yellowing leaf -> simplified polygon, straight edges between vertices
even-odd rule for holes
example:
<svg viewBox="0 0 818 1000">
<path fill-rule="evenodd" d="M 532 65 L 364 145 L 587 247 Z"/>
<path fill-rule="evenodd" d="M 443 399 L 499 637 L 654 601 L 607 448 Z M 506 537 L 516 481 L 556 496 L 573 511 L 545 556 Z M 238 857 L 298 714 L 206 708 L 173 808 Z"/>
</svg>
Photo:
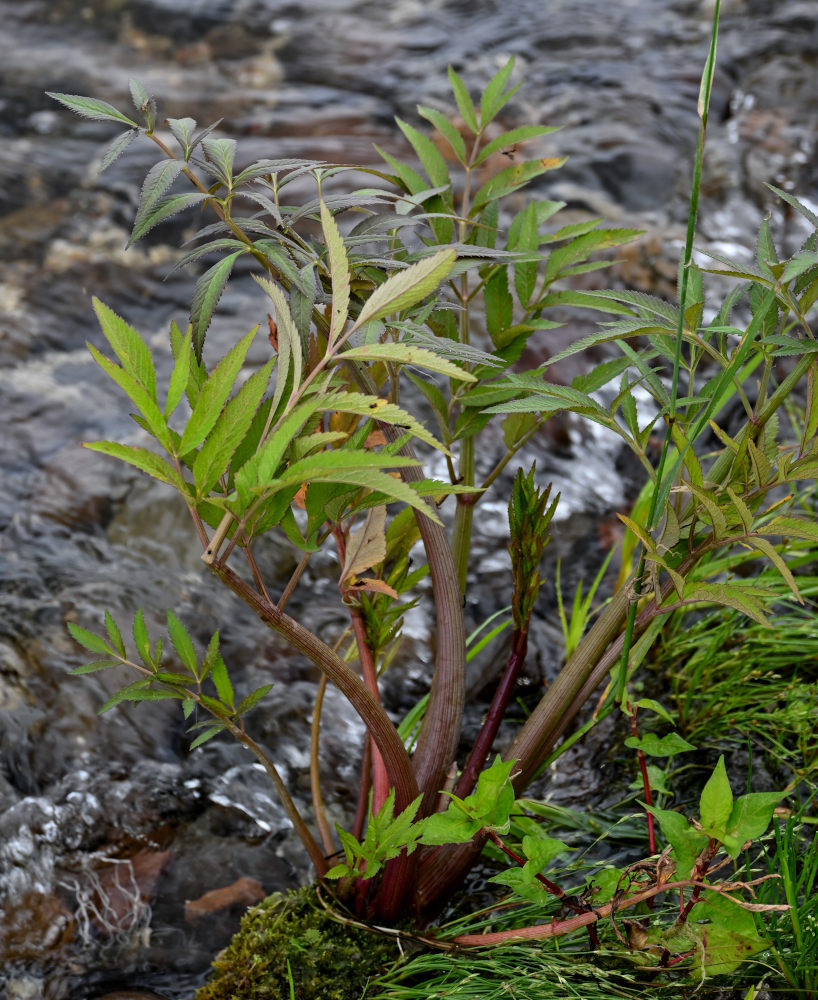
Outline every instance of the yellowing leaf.
<svg viewBox="0 0 818 1000">
<path fill-rule="evenodd" d="M 385 559 L 386 553 L 385 521 L 386 517 L 386 507 L 381 505 L 370 509 L 363 526 L 351 534 L 347 543 L 345 562 L 342 573 L 342 580 L 357 576 L 360 572 L 380 563 Z"/>
</svg>

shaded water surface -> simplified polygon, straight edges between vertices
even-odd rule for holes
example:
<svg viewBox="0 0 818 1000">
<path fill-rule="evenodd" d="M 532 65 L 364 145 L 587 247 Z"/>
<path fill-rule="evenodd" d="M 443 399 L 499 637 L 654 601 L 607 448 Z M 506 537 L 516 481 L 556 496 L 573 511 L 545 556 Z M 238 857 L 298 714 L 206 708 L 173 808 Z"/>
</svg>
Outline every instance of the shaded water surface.
<svg viewBox="0 0 818 1000">
<path fill-rule="evenodd" d="M 184 322 L 193 277 L 169 272 L 179 240 L 197 221 L 184 219 L 154 231 L 147 243 L 123 252 L 142 177 L 154 159 L 148 142 L 97 178 L 94 167 L 114 129 L 65 114 L 43 96 L 46 90 L 101 96 L 126 110 L 129 75 L 143 80 L 167 116 L 224 119 L 224 133 L 241 138 L 243 157 L 293 155 L 377 163 L 372 143 L 406 154 L 394 115 L 416 122 L 416 102 L 451 110 L 445 67 L 451 63 L 477 88 L 512 54 L 525 87 L 503 115 L 505 126 L 534 121 L 560 126 L 542 155 L 571 155 L 566 168 L 549 176 L 544 190 L 578 216 L 593 214 L 647 231 L 610 279 L 671 295 L 696 130 L 696 97 L 709 29 L 707 4 L 677 0 L 433 0 L 286 2 L 271 0 L 0 0 L 0 469 L 0 988 L 10 1000 L 77 1000 L 121 987 L 154 985 L 172 996 L 189 996 L 244 906 L 262 893 L 297 884 L 309 873 L 264 775 L 239 749 L 217 741 L 188 756 L 176 706 L 95 714 L 119 680 L 104 673 L 78 679 L 67 675 L 83 658 L 64 630 L 66 620 L 96 628 L 106 607 L 123 622 L 142 606 L 154 634 L 169 606 L 204 640 L 220 626 L 226 659 L 242 691 L 274 679 L 276 687 L 254 725 L 303 802 L 308 799 L 306 754 L 299 735 L 310 710 L 315 674 L 205 575 L 185 512 L 161 486 L 144 483 L 122 466 L 79 448 L 83 439 L 139 439 L 121 398 L 91 360 L 83 343 L 102 345 L 89 302 L 96 293 L 164 350 L 169 319 Z M 817 21 L 812 1 L 725 3 L 700 233 L 702 243 L 751 248 L 760 215 L 773 207 L 767 180 L 818 200 L 814 139 L 818 122 Z M 570 424 L 537 446 L 538 471 L 563 492 L 559 531 L 548 557 L 564 556 L 568 586 L 599 563 L 605 550 L 598 526 L 626 504 L 631 487 L 612 442 Z M 478 622 L 506 601 L 495 585 L 505 561 L 503 498 L 489 496 L 478 526 L 479 559 L 469 589 L 469 617 Z M 326 794 L 335 818 L 348 809 L 361 734 L 357 719 L 334 698 L 325 714 Z M 207 345 L 215 352 L 263 318 L 265 306 L 241 274 L 224 299 Z M 329 567 L 318 562 L 303 586 L 300 614 L 326 638 L 340 626 Z M 550 589 L 542 599 L 529 668 L 531 685 L 553 670 L 560 655 Z M 556 791 L 565 799 L 606 794 L 600 768 L 568 762 Z M 422 608 L 411 622 L 406 668 L 419 681 L 430 663 L 429 623 Z M 290 548 L 269 546 L 261 555 L 273 579 L 283 583 L 295 563 Z"/>
</svg>

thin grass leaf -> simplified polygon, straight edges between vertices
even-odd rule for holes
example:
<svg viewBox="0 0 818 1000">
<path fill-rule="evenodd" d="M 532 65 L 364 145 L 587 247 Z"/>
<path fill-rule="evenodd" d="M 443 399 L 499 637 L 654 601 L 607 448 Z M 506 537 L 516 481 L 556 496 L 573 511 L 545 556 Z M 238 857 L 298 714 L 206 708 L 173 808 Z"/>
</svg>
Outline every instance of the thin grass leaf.
<svg viewBox="0 0 818 1000">
<path fill-rule="evenodd" d="M 46 92 L 46 96 L 56 100 L 80 116 L 94 120 L 109 120 L 124 123 L 135 129 L 139 128 L 138 123 L 125 116 L 109 103 L 102 100 L 75 95 L 51 92 Z"/>
<path fill-rule="evenodd" d="M 234 252 L 215 264 L 199 277 L 194 288 L 190 317 L 193 333 L 192 343 L 196 360 L 201 361 L 204 341 L 217 304 L 227 284 L 231 272 L 238 257 L 247 251 L 243 249 Z"/>
<path fill-rule="evenodd" d="M 238 342 L 219 363 L 207 380 L 202 389 L 178 447 L 178 455 L 184 455 L 200 444 L 210 432 L 215 424 L 242 367 L 248 350 L 259 328 L 255 327 Z"/>
<path fill-rule="evenodd" d="M 414 305 L 436 290 L 440 284 L 449 274 L 455 262 L 456 252 L 450 249 L 444 249 L 414 264 L 397 274 L 391 276 L 373 292 L 362 308 L 360 313 L 352 328 L 353 331 L 374 320 L 380 319 Z"/>
</svg>

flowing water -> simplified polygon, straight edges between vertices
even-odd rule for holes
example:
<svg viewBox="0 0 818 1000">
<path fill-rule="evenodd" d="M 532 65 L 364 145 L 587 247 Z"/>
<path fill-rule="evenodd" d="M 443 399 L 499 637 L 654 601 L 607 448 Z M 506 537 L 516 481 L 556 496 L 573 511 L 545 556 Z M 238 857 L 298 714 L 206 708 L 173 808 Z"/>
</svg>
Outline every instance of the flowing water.
<svg viewBox="0 0 818 1000">
<path fill-rule="evenodd" d="M 166 278 L 187 220 L 156 229 L 145 244 L 124 252 L 141 180 L 153 159 L 147 142 L 98 178 L 94 168 L 115 129 L 66 114 L 44 96 L 46 90 L 100 96 L 127 110 L 129 76 L 136 76 L 159 99 L 161 115 L 223 121 L 246 157 L 292 155 L 375 163 L 374 142 L 402 156 L 407 151 L 392 117 L 414 120 L 417 102 L 451 109 L 445 67 L 451 63 L 476 88 L 513 54 L 523 87 L 503 122 L 560 124 L 543 155 L 570 154 L 568 165 L 547 178 L 546 196 L 564 200 L 576 216 L 594 214 L 647 231 L 609 279 L 671 295 L 686 211 L 685 198 L 697 125 L 696 100 L 712 5 L 692 0 L 323 0 L 0 0 L 0 469 L 0 988 L 10 1000 L 77 1000 L 117 989 L 153 986 L 171 996 L 189 996 L 246 903 L 261 893 L 294 885 L 308 874 L 287 822 L 258 767 L 239 749 L 217 741 L 189 755 L 177 706 L 95 713 L 119 682 L 106 673 L 69 677 L 82 656 L 65 631 L 66 620 L 97 628 L 104 607 L 124 621 L 140 606 L 155 634 L 169 606 L 204 640 L 219 626 L 226 658 L 242 691 L 274 679 L 276 687 L 254 723 L 301 800 L 308 799 L 302 727 L 310 712 L 315 673 L 218 587 L 201 565 L 185 512 L 164 489 L 79 446 L 83 440 L 137 438 L 121 398 L 90 358 L 84 340 L 102 346 L 89 298 L 97 295 L 133 323 L 162 351 L 170 318 L 184 322 L 193 278 L 184 272 Z M 774 209 L 779 230 L 796 224 L 779 214 L 764 182 L 784 185 L 811 201 L 818 199 L 818 20 L 813 0 L 725 2 L 699 240 L 726 249 L 751 248 L 761 214 Z M 563 556 L 568 585 L 598 565 L 605 551 L 605 521 L 626 504 L 633 485 L 612 441 L 568 423 L 538 444 L 538 469 L 563 495 L 550 557 Z M 357 719 L 335 698 L 325 711 L 326 794 L 336 819 L 348 808 L 361 732 Z M 505 564 L 503 504 L 488 497 L 476 541 L 481 557 L 469 586 L 469 615 L 476 622 L 505 602 L 494 582 Z M 208 342 L 214 351 L 264 316 L 251 282 L 241 274 L 223 301 Z M 328 638 L 340 624 L 329 567 L 317 562 L 304 585 L 300 614 Z M 553 669 L 560 652 L 552 589 L 542 599 L 529 671 L 533 682 Z M 560 795 L 604 795 L 604 772 L 566 763 Z M 422 609 L 410 620 L 410 654 L 419 680 L 430 664 L 429 624 Z M 293 551 L 282 545 L 262 553 L 272 578 L 283 583 L 294 564 Z M 233 886 L 232 903 L 184 905 L 224 886 Z"/>
</svg>

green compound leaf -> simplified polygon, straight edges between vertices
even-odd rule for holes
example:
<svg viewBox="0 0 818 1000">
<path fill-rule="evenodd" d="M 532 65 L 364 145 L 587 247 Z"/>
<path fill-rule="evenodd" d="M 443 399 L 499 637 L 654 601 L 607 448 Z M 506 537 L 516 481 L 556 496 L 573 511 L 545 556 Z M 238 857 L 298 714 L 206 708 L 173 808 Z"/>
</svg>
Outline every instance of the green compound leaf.
<svg viewBox="0 0 818 1000">
<path fill-rule="evenodd" d="M 139 128 L 138 124 L 117 110 L 114 106 L 103 100 L 75 95 L 51 92 L 46 92 L 46 95 L 59 102 L 82 117 L 94 120 L 109 120 L 124 123 L 135 129 Z"/>
</svg>

